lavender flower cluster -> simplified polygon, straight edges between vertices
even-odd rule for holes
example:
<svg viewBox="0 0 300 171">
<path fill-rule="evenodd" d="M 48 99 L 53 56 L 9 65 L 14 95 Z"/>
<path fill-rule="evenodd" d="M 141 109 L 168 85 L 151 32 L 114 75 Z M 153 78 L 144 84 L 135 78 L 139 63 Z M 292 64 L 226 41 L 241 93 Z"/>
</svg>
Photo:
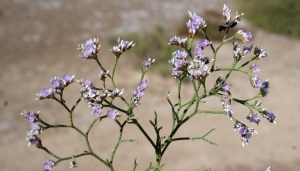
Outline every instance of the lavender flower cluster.
<svg viewBox="0 0 300 171">
<path fill-rule="evenodd" d="M 126 51 L 135 46 L 135 43 L 119 39 L 118 37 L 117 44 L 110 50 L 115 56 L 116 62 L 111 73 L 102 66 L 98 59 L 98 54 L 100 47 L 96 38 L 87 40 L 85 43 L 78 45 L 78 49 L 84 54 L 79 56 L 84 60 L 91 59 L 95 60 L 101 69 L 99 74 L 99 78 L 103 83 L 101 88 L 94 85 L 91 80 L 85 78 L 75 80 L 81 87 L 79 91 L 80 97 L 71 109 L 67 106 L 63 97 L 63 92 L 66 87 L 74 82 L 75 75 L 71 75 L 65 74 L 61 79 L 58 77 L 51 78 L 52 89 L 48 87 L 41 90 L 37 95 L 36 100 L 53 99 L 63 106 L 68 112 L 70 116 L 70 123 L 65 125 L 52 125 L 47 123 L 41 119 L 38 112 L 30 112 L 25 110 L 21 113 L 29 123 L 31 130 L 27 134 L 28 145 L 33 145 L 53 156 L 58 161 L 48 160 L 42 165 L 44 171 L 50 170 L 60 162 L 66 160 L 70 160 L 70 169 L 77 167 L 76 158 L 86 155 L 90 155 L 96 158 L 113 171 L 113 161 L 114 155 L 121 142 L 136 141 L 132 139 L 122 139 L 123 128 L 127 124 L 135 124 L 145 136 L 155 150 L 157 166 L 154 169 L 160 170 L 162 166 L 160 162 L 165 151 L 172 141 L 181 140 L 201 139 L 211 143 L 215 144 L 205 138 L 213 129 L 203 136 L 194 138 L 190 137 L 172 138 L 181 125 L 198 113 L 202 113 L 223 114 L 230 118 L 234 123 L 233 129 L 241 135 L 241 140 L 242 146 L 249 143 L 250 138 L 257 132 L 253 129 L 235 118 L 233 114 L 232 102 L 236 102 L 248 107 L 250 112 L 245 119 L 251 123 L 259 124 L 261 121 L 260 117 L 264 118 L 270 122 L 275 124 L 276 116 L 265 108 L 260 108 L 262 102 L 258 99 L 266 96 L 269 92 L 270 84 L 268 80 L 262 82 L 257 75 L 252 75 L 261 71 L 258 64 L 252 63 L 252 61 L 262 59 L 270 55 L 258 46 L 255 46 L 253 56 L 247 59 L 246 56 L 253 50 L 253 43 L 249 46 L 244 46 L 242 50 L 238 41 L 246 42 L 251 41 L 252 35 L 250 31 L 239 30 L 231 37 L 226 39 L 229 30 L 237 25 L 243 15 L 237 13 L 232 17 L 230 13 L 231 11 L 225 4 L 222 13 L 225 20 L 219 27 L 219 31 L 225 31 L 225 35 L 221 44 L 216 49 L 206 33 L 208 25 L 205 20 L 196 14 L 189 11 L 188 12 L 190 18 L 186 24 L 188 31 L 188 38 L 182 38 L 175 36 L 170 39 L 169 45 L 183 48 L 183 50 L 177 50 L 172 53 L 172 58 L 168 61 L 172 67 L 172 71 L 171 75 L 178 80 L 178 102 L 174 106 L 171 100 L 169 91 L 166 99 L 170 104 L 172 111 L 172 130 L 169 136 L 163 140 L 158 132 L 163 128 L 157 126 L 157 115 L 155 111 L 155 120 L 150 122 L 155 129 L 157 141 L 153 141 L 139 123 L 133 111 L 133 109 L 141 104 L 141 98 L 145 95 L 145 91 L 148 87 L 148 82 L 144 80 L 144 76 L 150 67 L 154 64 L 155 60 L 150 58 L 143 62 L 142 75 L 138 85 L 136 89 L 132 91 L 132 95 L 129 102 L 123 97 L 124 89 L 118 89 L 114 81 L 114 76 L 117 62 L 120 56 Z M 44 131 L 50 128 L 56 128 L 58 127 L 65 127 L 72 128 L 84 137 L 88 150 L 83 153 L 63 158 L 59 157 L 42 145 L 42 141 L 38 136 Z M 100 121 L 104 118 L 108 118 L 113 120 L 120 128 L 119 138 L 112 152 L 111 159 L 106 161 L 93 152 L 89 144 L 88 133 L 98 119 Z M 249 79 L 250 84 L 255 88 L 259 89 L 257 95 L 252 98 L 245 100 L 234 98 L 231 92 L 233 85 L 226 82 L 232 72 L 239 72 L 245 74 Z M 87 131 L 82 131 L 73 124 L 72 117 L 73 110 L 82 99 L 87 103 L 88 107 L 92 108 L 91 113 L 95 118 L 91 123 Z M 215 65 L 218 50 L 224 43 L 232 41 L 233 47 L 232 64 L 230 68 L 223 68 Z M 203 111 L 198 109 L 199 103 L 204 99 L 211 96 L 219 97 L 223 109 L 220 111 Z M 180 97 L 182 80 L 186 78 L 190 78 L 193 84 L 194 94 L 189 102 L 182 104 Z M 206 86 L 206 78 L 217 71 L 228 71 L 226 76 L 219 76 L 211 89 Z M 198 33 L 202 33 L 206 37 L 200 40 L 196 47 L 192 50 L 193 41 Z M 114 105 L 114 100 L 118 98 L 122 100 L 128 108 L 124 109 Z M 210 47 L 215 55 L 211 58 L 204 55 L 204 50 Z M 185 115 L 189 108 L 194 105 L 196 110 L 188 116 Z M 119 113 L 122 113 L 128 117 L 122 122 L 118 119 Z M 106 79 L 111 80 L 112 88 L 106 86 Z M 239 67 L 235 66 L 243 59 L 248 60 Z M 249 70 L 241 69 L 249 63 Z M 199 96 L 199 90 L 203 86 L 203 94 Z M 107 109 L 106 115 L 102 117 L 103 109 Z M 179 117 L 182 107 L 185 108 Z M 148 170 L 152 168 L 151 163 Z"/>
<path fill-rule="evenodd" d="M 117 87 L 113 90 L 107 89 L 106 87 L 98 88 L 93 85 L 91 80 L 85 78 L 81 79 L 75 81 L 81 85 L 80 92 L 85 102 L 93 109 L 91 113 L 98 119 L 101 115 L 105 105 L 101 104 L 108 101 L 105 99 L 109 97 L 113 99 L 117 97 L 121 97 L 124 92 L 124 89 L 120 90 Z M 64 105 L 65 101 L 63 99 L 63 90 L 70 84 L 74 82 L 75 75 L 71 75 L 65 74 L 62 78 L 56 77 L 50 79 L 53 88 L 48 87 L 42 89 L 38 94 L 36 100 L 53 99 L 59 102 Z M 29 142 L 28 146 L 33 145 L 39 148 L 43 148 L 41 139 L 37 136 L 45 129 L 52 126 L 43 121 L 39 117 L 39 112 L 30 112 L 25 110 L 21 113 L 30 124 L 31 131 L 27 133 L 27 138 L 25 139 Z M 77 49 L 84 54 L 79 56 L 84 59 L 93 59 L 97 60 L 97 55 L 100 49 L 100 44 L 99 46 L 97 38 L 87 40 L 85 43 L 79 45 Z M 148 84 L 145 80 L 139 83 L 139 84 L 137 89 L 132 92 L 133 94 L 132 102 L 134 108 L 140 105 L 140 100 L 148 86 Z M 113 54 L 115 54 L 118 58 L 124 51 L 128 50 L 134 46 L 133 42 L 125 41 L 118 38 L 118 45 L 113 47 L 111 50 Z M 115 120 L 119 114 L 118 110 L 114 109 L 108 109 L 106 117 Z M 44 163 L 42 167 L 44 171 L 50 170 L 57 164 L 50 159 Z M 99 76 L 100 80 L 104 82 L 107 77 L 111 77 L 108 70 L 101 70 Z M 154 63 L 155 59 L 150 58 L 143 63 L 146 68 L 150 68 L 150 66 Z M 77 163 L 73 159 L 70 163 L 70 169 L 76 167 L 77 167 Z M 57 93 L 61 97 L 59 98 L 55 97 Z"/>
<path fill-rule="evenodd" d="M 190 63 L 187 59 L 189 50 L 190 52 L 191 43 L 189 46 L 187 38 L 180 38 L 175 36 L 170 39 L 169 46 L 178 46 L 185 49 L 183 51 L 177 50 L 172 54 L 172 59 L 168 62 L 173 66 L 172 74 L 174 77 L 181 80 L 186 76 L 188 76 L 193 80 L 197 80 L 201 82 L 203 80 L 210 74 L 219 69 L 213 67 L 215 58 L 211 60 L 208 56 L 203 56 L 205 47 L 213 45 L 207 38 L 200 41 L 197 45 L 194 52 L 194 57 L 190 56 L 192 60 Z M 249 46 L 244 46 L 242 50 L 239 44 L 239 39 L 243 42 L 247 42 L 251 40 L 252 36 L 251 32 L 249 31 L 238 30 L 233 37 L 223 41 L 233 40 L 233 59 L 238 62 L 253 50 L 253 43 Z M 225 114 L 232 120 L 233 118 L 233 111 L 231 107 L 232 95 L 230 91 L 232 85 L 225 82 L 227 78 L 223 78 L 220 76 L 216 81 L 214 89 L 216 94 L 219 90 L 226 94 L 218 93 L 222 96 L 221 101 Z M 263 82 L 259 79 L 257 75 L 251 75 L 248 73 L 256 73 L 260 71 L 259 65 L 251 63 L 248 72 L 244 72 L 249 77 L 251 85 L 255 88 L 259 88 L 259 93 L 255 98 L 266 96 L 269 92 L 269 81 L 267 80 Z M 206 34 L 205 30 L 207 26 L 206 21 L 195 13 L 188 12 L 191 19 L 186 23 L 189 31 L 189 37 L 193 40 L 196 34 L 200 32 Z M 256 109 L 260 113 L 262 117 L 267 119 L 270 123 L 275 123 L 276 117 L 274 114 L 266 109 L 258 108 L 262 103 L 260 101 L 256 101 L 252 106 L 248 103 L 243 105 L 248 105 L 252 108 L 249 115 L 245 119 L 258 124 L 260 121 L 259 115 L 253 112 L 252 109 Z M 238 12 L 232 17 L 230 13 L 231 10 L 224 4 L 223 11 L 223 15 L 225 22 L 219 26 L 219 31 L 227 31 L 237 25 L 244 13 L 239 14 Z M 237 123 L 234 126 L 234 130 L 236 130 L 242 135 L 242 145 L 248 144 L 249 140 L 256 131 L 235 119 L 233 120 Z M 249 59 L 248 63 L 254 60 L 258 60 L 269 56 L 269 53 L 256 46 L 252 58 Z M 213 66 L 209 68 L 208 64 L 213 62 Z M 216 52 L 213 47 L 212 49 L 215 54 Z M 238 70 L 242 71 L 239 67 Z"/>
</svg>

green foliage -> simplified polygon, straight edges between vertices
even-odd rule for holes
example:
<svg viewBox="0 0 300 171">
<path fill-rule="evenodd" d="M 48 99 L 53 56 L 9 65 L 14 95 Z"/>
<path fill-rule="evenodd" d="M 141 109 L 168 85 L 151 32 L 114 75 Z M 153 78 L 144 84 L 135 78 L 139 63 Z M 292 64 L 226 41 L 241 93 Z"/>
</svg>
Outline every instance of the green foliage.
<svg viewBox="0 0 300 171">
<path fill-rule="evenodd" d="M 239 10 L 246 14 L 244 17 L 257 26 L 269 31 L 293 37 L 300 38 L 300 5 L 299 0 L 284 0 L 286 1 L 278 0 L 267 1 L 257 0 L 236 0 Z"/>
</svg>

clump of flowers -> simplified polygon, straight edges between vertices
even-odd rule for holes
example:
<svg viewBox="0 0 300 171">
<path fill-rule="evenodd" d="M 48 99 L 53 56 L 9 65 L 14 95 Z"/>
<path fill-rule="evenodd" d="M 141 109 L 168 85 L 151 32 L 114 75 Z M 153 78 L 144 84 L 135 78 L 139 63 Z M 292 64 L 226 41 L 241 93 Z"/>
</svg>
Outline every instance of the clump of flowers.
<svg viewBox="0 0 300 171">
<path fill-rule="evenodd" d="M 174 138 L 174 136 L 181 126 L 191 119 L 197 114 L 205 113 L 212 114 L 219 114 L 228 117 L 234 124 L 233 128 L 241 137 L 242 146 L 249 144 L 250 140 L 257 131 L 234 117 L 234 103 L 242 105 L 249 109 L 249 113 L 245 114 L 245 120 L 250 124 L 261 124 L 263 118 L 269 122 L 275 124 L 276 116 L 266 108 L 261 107 L 262 103 L 260 99 L 269 93 L 270 84 L 268 79 L 264 82 L 256 75 L 261 69 L 258 65 L 251 62 L 268 57 L 269 53 L 257 46 L 254 49 L 253 56 L 249 55 L 253 48 L 253 44 L 241 48 L 239 41 L 245 43 L 251 41 L 252 35 L 250 31 L 246 31 L 240 30 L 227 39 L 230 29 L 236 26 L 241 20 L 243 13 L 231 16 L 231 10 L 224 4 L 222 15 L 226 21 L 219 26 L 219 31 L 225 31 L 223 40 L 217 47 L 215 43 L 210 41 L 209 36 L 206 32 L 209 26 L 202 17 L 198 16 L 196 13 L 188 12 L 190 18 L 187 23 L 187 38 L 180 38 L 176 36 L 170 38 L 169 45 L 181 48 L 174 51 L 170 56 L 170 60 L 168 61 L 172 68 L 171 75 L 177 79 L 177 102 L 171 100 L 171 91 L 168 90 L 166 100 L 169 105 L 172 127 L 169 133 L 165 136 L 160 136 L 160 131 L 163 127 L 158 124 L 157 112 L 154 112 L 154 119 L 149 121 L 153 127 L 156 135 L 153 137 L 147 132 L 139 121 L 140 113 L 134 113 L 134 109 L 140 106 L 142 97 L 146 95 L 145 93 L 149 83 L 144 79 L 145 75 L 154 63 L 155 59 L 149 58 L 143 62 L 143 66 L 140 80 L 132 80 L 138 84 L 137 88 L 130 91 L 126 91 L 117 87 L 114 78 L 117 64 L 120 57 L 123 53 L 131 49 L 135 44 L 131 41 L 122 40 L 118 38 L 117 45 L 112 47 L 111 51 L 115 56 L 115 64 L 110 72 L 104 67 L 98 59 L 100 46 L 97 39 L 89 39 L 84 43 L 79 45 L 79 49 L 83 54 L 82 59 L 93 59 L 97 62 L 100 72 L 98 75 L 102 85 L 94 84 L 88 78 L 76 79 L 76 81 L 80 87 L 78 91 L 80 95 L 76 102 L 71 106 L 67 106 L 64 97 L 64 91 L 67 86 L 74 82 L 75 75 L 65 75 L 61 78 L 54 76 L 50 81 L 53 88 L 48 87 L 41 90 L 37 95 L 36 100 L 43 100 L 50 99 L 54 100 L 64 107 L 69 115 L 69 123 L 56 125 L 49 124 L 41 118 L 39 112 L 30 112 L 25 110 L 21 113 L 30 125 L 30 130 L 27 134 L 28 145 L 33 145 L 49 154 L 53 159 L 48 159 L 42 166 L 43 170 L 52 170 L 54 166 L 63 161 L 70 160 L 70 169 L 77 167 L 76 158 L 82 157 L 88 155 L 93 156 L 103 164 L 110 170 L 114 171 L 114 157 L 118 149 L 121 142 L 139 142 L 135 139 L 129 139 L 123 138 L 123 130 L 126 125 L 133 124 L 144 135 L 155 152 L 156 165 L 150 164 L 146 170 L 162 170 L 163 163 L 161 163 L 163 157 L 170 144 L 175 141 L 196 140 L 203 140 L 214 145 L 218 145 L 206 138 L 214 129 L 209 130 L 206 134 L 198 136 Z M 42 145 L 42 141 L 38 136 L 51 128 L 71 128 L 83 137 L 86 143 L 87 150 L 81 153 L 71 155 L 67 157 L 61 157 L 55 154 L 49 149 Z M 90 144 L 88 135 L 93 126 L 106 118 L 110 119 L 111 124 L 116 124 L 120 130 L 117 142 L 113 148 L 110 159 L 104 159 L 94 153 Z M 235 86 L 229 83 L 228 79 L 234 71 L 245 75 L 249 79 L 249 83 L 258 91 L 252 98 L 240 99 L 232 93 L 232 89 L 244 89 L 244 87 Z M 73 113 L 77 106 L 82 101 L 86 102 L 86 105 L 90 107 L 90 112 L 94 117 L 87 130 L 80 130 L 73 121 Z M 219 50 L 223 44 L 231 41 L 233 53 L 228 60 L 232 60 L 230 67 L 222 66 L 216 66 L 217 56 Z M 208 110 L 202 110 L 199 104 L 209 97 L 215 97 L 218 99 L 217 104 L 224 109 L 218 111 Z M 194 93 L 187 102 L 181 98 L 182 92 L 182 86 L 184 79 L 191 79 L 190 88 Z M 225 76 L 219 76 L 212 87 L 206 83 L 208 77 L 214 73 L 218 74 L 220 71 L 227 72 Z M 200 33 L 206 38 L 197 43 L 195 48 L 192 47 L 195 36 Z M 203 51 L 207 49 L 211 49 L 213 53 L 212 57 L 205 56 Z M 121 100 L 126 107 L 119 107 L 115 101 L 117 99 Z M 130 92 L 131 98 L 127 99 L 122 96 Z M 137 159 L 135 159 L 133 170 L 136 170 L 137 164 Z M 243 68 L 248 65 L 247 69 Z M 242 64 L 242 59 L 245 60 Z"/>
</svg>

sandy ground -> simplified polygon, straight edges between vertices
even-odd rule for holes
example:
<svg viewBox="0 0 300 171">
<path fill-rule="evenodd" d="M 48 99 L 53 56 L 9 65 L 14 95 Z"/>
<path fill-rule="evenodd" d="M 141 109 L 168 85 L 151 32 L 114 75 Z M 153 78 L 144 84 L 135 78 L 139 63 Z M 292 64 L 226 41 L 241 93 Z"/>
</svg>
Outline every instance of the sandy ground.
<svg viewBox="0 0 300 171">
<path fill-rule="evenodd" d="M 225 2 L 235 11 L 233 0 L 178 1 L 145 1 L 129 0 L 125 1 L 91 0 L 82 1 L 32 0 L 2 0 L 0 4 L 0 49 L 1 55 L 0 62 L 0 134 L 0 160 L 1 170 L 9 171 L 26 170 L 41 170 L 41 166 L 50 156 L 44 152 L 33 147 L 28 147 L 25 141 L 26 133 L 30 129 L 28 124 L 19 114 L 23 109 L 42 112 L 40 117 L 52 124 L 65 123 L 69 120 L 67 113 L 55 101 L 35 101 L 35 94 L 43 88 L 50 86 L 49 80 L 55 76 L 61 76 L 65 73 L 75 74 L 77 79 L 84 78 L 89 78 L 97 85 L 102 85 L 97 77 L 100 70 L 93 61 L 84 61 L 78 57 L 77 44 L 82 42 L 91 37 L 99 37 L 102 45 L 99 57 L 107 69 L 113 65 L 113 57 L 105 40 L 106 36 L 117 35 L 128 32 L 137 32 L 141 29 L 150 28 L 155 24 L 172 24 L 182 20 L 189 10 L 200 14 L 205 10 L 221 10 Z M 300 163 L 299 154 L 299 121 L 300 117 L 297 111 L 299 107 L 300 63 L 299 54 L 300 40 L 290 39 L 258 30 L 251 41 L 271 53 L 270 57 L 258 62 L 262 69 L 258 76 L 264 80 L 268 78 L 271 84 L 270 93 L 267 97 L 262 99 L 263 105 L 277 115 L 277 124 L 273 125 L 263 120 L 259 126 L 249 124 L 259 132 L 253 137 L 249 145 L 243 148 L 240 143 L 240 137 L 232 128 L 233 122 L 224 116 L 198 115 L 177 133 L 175 137 L 186 136 L 198 136 L 202 135 L 212 128 L 218 129 L 207 137 L 217 143 L 218 147 L 209 144 L 203 141 L 186 142 L 176 142 L 171 145 L 163 160 L 165 164 L 164 170 L 197 170 L 201 171 L 211 166 L 212 170 L 245 171 L 253 171 L 264 170 L 270 165 L 272 171 L 280 171 L 284 170 L 293 171 L 299 170 Z M 170 109 L 164 97 L 170 88 L 173 99 L 176 93 L 176 85 L 174 77 L 162 78 L 152 71 L 146 77 L 149 83 L 149 88 L 142 100 L 142 105 L 136 109 L 136 114 L 147 131 L 154 137 L 153 131 L 148 121 L 153 118 L 153 110 L 157 111 L 160 125 L 165 125 L 161 135 L 167 135 L 171 125 Z M 139 140 L 139 144 L 131 143 L 121 144 L 120 149 L 116 154 L 115 165 L 116 170 L 130 170 L 133 165 L 133 159 L 137 156 L 138 170 L 144 170 L 150 161 L 155 162 L 155 156 L 150 145 L 136 127 L 130 126 L 125 129 L 124 138 L 134 138 Z M 43 145 L 62 156 L 67 156 L 84 151 L 84 140 L 71 129 L 46 130 L 41 136 Z M 92 147 L 103 159 L 108 157 L 117 138 L 118 127 L 110 120 L 106 120 L 94 127 L 90 134 Z M 118 87 L 125 88 L 124 96 L 129 98 L 138 84 L 140 73 L 129 64 L 133 61 L 125 53 L 117 70 L 116 81 Z M 233 84 L 233 96 L 237 98 L 246 98 L 255 95 L 255 90 L 251 89 L 246 79 L 237 74 L 232 77 L 228 82 Z M 93 117 L 85 103 L 81 103 L 74 114 L 75 124 L 82 129 L 86 129 Z M 108 170 L 103 165 L 90 156 L 77 159 L 79 166 L 76 170 Z M 227 66 L 231 61 L 231 44 L 227 43 L 219 53 L 220 57 L 217 63 L 221 66 Z M 71 105 L 79 95 L 79 85 L 73 84 L 65 92 L 67 104 Z M 248 113 L 246 109 L 233 104 L 234 115 L 242 121 Z M 219 101 L 215 99 L 209 99 L 207 104 L 199 107 L 205 109 L 222 109 Z M 185 100 L 193 94 L 191 86 L 187 83 L 184 87 Z M 60 164 L 53 170 L 67 170 L 69 163 L 65 162 Z M 212 75 L 212 81 L 219 75 Z M 171 70 L 170 66 L 165 68 Z"/>
</svg>

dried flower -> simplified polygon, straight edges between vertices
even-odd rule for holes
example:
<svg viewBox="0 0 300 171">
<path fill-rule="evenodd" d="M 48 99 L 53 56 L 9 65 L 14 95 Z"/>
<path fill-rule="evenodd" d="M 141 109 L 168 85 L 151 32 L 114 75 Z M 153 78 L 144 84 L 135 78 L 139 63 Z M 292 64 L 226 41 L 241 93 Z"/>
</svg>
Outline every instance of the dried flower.
<svg viewBox="0 0 300 171">
<path fill-rule="evenodd" d="M 99 77 L 103 82 L 105 80 L 108 75 L 109 71 L 108 69 L 106 72 L 100 71 Z"/>
<path fill-rule="evenodd" d="M 170 37 L 170 42 L 167 44 L 171 46 L 173 45 L 180 46 L 184 48 L 188 47 L 187 46 L 187 38 L 182 38 L 182 39 L 176 36 L 175 36 L 171 38 Z"/>
<path fill-rule="evenodd" d="M 77 165 L 76 160 L 75 162 L 74 160 L 70 162 L 70 165 L 69 169 L 76 168 L 77 168 Z"/>
<path fill-rule="evenodd" d="M 148 68 L 150 68 L 155 61 L 155 59 L 148 58 L 148 60 L 144 61 L 143 64 L 145 66 Z"/>
<path fill-rule="evenodd" d="M 254 50 L 254 54 L 252 58 L 254 58 L 258 60 L 265 57 L 269 56 L 269 53 L 265 51 L 259 47 L 256 46 Z"/>
</svg>

